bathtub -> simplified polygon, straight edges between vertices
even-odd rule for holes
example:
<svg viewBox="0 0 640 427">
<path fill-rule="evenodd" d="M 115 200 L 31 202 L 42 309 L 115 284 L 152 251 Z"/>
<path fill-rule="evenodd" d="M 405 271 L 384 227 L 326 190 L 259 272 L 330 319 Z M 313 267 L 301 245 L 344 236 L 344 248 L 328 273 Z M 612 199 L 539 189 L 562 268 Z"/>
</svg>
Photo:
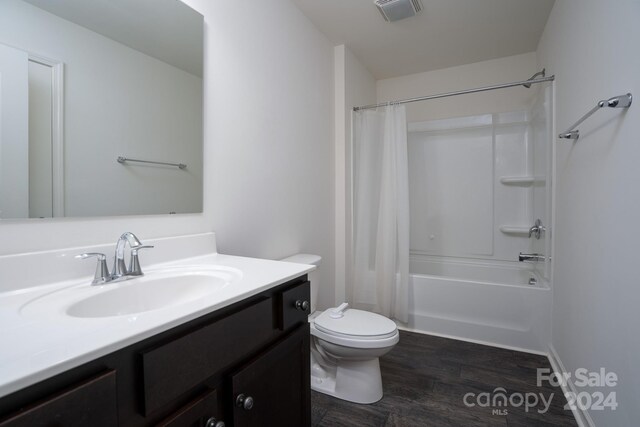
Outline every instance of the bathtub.
<svg viewBox="0 0 640 427">
<path fill-rule="evenodd" d="M 410 268 L 411 273 L 409 287 L 410 303 L 408 324 L 399 324 L 404 329 L 512 349 L 541 354 L 546 354 L 551 330 L 551 291 L 548 285 L 532 268 L 532 264 L 521 264 L 493 262 L 472 262 L 412 256 Z M 537 279 L 535 284 L 529 284 L 531 278 Z"/>
</svg>

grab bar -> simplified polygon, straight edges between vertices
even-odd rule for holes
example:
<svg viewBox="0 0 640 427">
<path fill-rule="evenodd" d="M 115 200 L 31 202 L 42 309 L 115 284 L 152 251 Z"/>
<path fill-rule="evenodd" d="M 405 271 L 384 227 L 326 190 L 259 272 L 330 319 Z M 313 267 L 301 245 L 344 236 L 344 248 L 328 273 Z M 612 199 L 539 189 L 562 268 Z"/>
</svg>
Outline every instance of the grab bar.
<svg viewBox="0 0 640 427">
<path fill-rule="evenodd" d="M 557 136 L 561 139 L 570 139 L 577 140 L 579 137 L 579 130 L 574 129 L 601 108 L 605 107 L 616 108 L 629 108 L 632 103 L 632 93 L 626 93 L 628 94 L 613 97 L 606 100 L 602 100 L 597 103 L 597 105 L 588 112 L 566 131 Z"/>
<path fill-rule="evenodd" d="M 129 158 L 124 157 L 120 155 L 117 159 L 118 163 L 133 162 L 163 165 L 179 167 L 177 168 L 182 169 L 186 169 L 188 165 L 181 163 L 171 163 L 155 161 L 151 161 Z"/>
</svg>

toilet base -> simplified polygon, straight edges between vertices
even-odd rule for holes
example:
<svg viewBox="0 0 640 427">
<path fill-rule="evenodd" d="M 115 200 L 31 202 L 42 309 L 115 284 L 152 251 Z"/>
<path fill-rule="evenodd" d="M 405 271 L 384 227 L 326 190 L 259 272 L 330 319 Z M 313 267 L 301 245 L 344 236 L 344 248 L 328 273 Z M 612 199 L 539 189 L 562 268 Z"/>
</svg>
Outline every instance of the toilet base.
<svg viewBox="0 0 640 427">
<path fill-rule="evenodd" d="M 379 401 L 383 396 L 382 382 L 379 362 L 378 358 L 366 360 L 349 361 L 341 360 L 334 366 L 324 367 L 317 363 L 312 350 L 311 363 L 311 389 L 343 400 L 361 404 L 370 404 Z"/>
</svg>

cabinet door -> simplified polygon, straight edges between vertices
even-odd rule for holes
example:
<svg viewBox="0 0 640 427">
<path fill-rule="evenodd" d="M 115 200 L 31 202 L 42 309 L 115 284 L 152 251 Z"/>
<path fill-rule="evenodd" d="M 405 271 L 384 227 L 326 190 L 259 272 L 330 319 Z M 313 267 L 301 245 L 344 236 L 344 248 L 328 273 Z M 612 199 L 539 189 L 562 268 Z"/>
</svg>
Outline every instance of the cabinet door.
<svg viewBox="0 0 640 427">
<path fill-rule="evenodd" d="M 235 427 L 256 426 L 301 427 L 310 426 L 310 376 L 309 345 L 309 324 L 304 324 L 232 376 L 232 388 L 234 408 L 233 415 Z"/>
<path fill-rule="evenodd" d="M 158 424 L 158 427 L 218 427 L 222 425 L 219 415 L 218 402 L 216 390 L 208 390 L 198 397 L 186 405 L 174 414 Z"/>
</svg>

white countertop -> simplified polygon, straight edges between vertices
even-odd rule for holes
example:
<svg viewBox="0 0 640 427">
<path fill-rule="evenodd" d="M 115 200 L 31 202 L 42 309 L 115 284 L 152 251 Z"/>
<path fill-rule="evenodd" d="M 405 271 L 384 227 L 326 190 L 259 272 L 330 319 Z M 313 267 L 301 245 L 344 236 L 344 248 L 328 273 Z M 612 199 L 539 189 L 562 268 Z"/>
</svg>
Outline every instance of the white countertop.
<svg viewBox="0 0 640 427">
<path fill-rule="evenodd" d="M 89 287 L 92 277 L 78 279 L 0 293 L 0 393 L 1 397 L 115 351 L 234 303 L 312 271 L 315 266 L 217 254 L 212 254 L 142 267 L 148 274 L 166 267 L 189 266 L 199 267 L 222 266 L 238 269 L 242 272 L 242 277 L 209 296 L 182 304 L 136 314 L 101 318 L 77 318 L 66 315 L 63 310 L 52 308 L 39 311 L 22 309 L 29 303 L 54 292 L 74 286 Z M 135 278 L 125 283 L 135 284 Z"/>
</svg>

